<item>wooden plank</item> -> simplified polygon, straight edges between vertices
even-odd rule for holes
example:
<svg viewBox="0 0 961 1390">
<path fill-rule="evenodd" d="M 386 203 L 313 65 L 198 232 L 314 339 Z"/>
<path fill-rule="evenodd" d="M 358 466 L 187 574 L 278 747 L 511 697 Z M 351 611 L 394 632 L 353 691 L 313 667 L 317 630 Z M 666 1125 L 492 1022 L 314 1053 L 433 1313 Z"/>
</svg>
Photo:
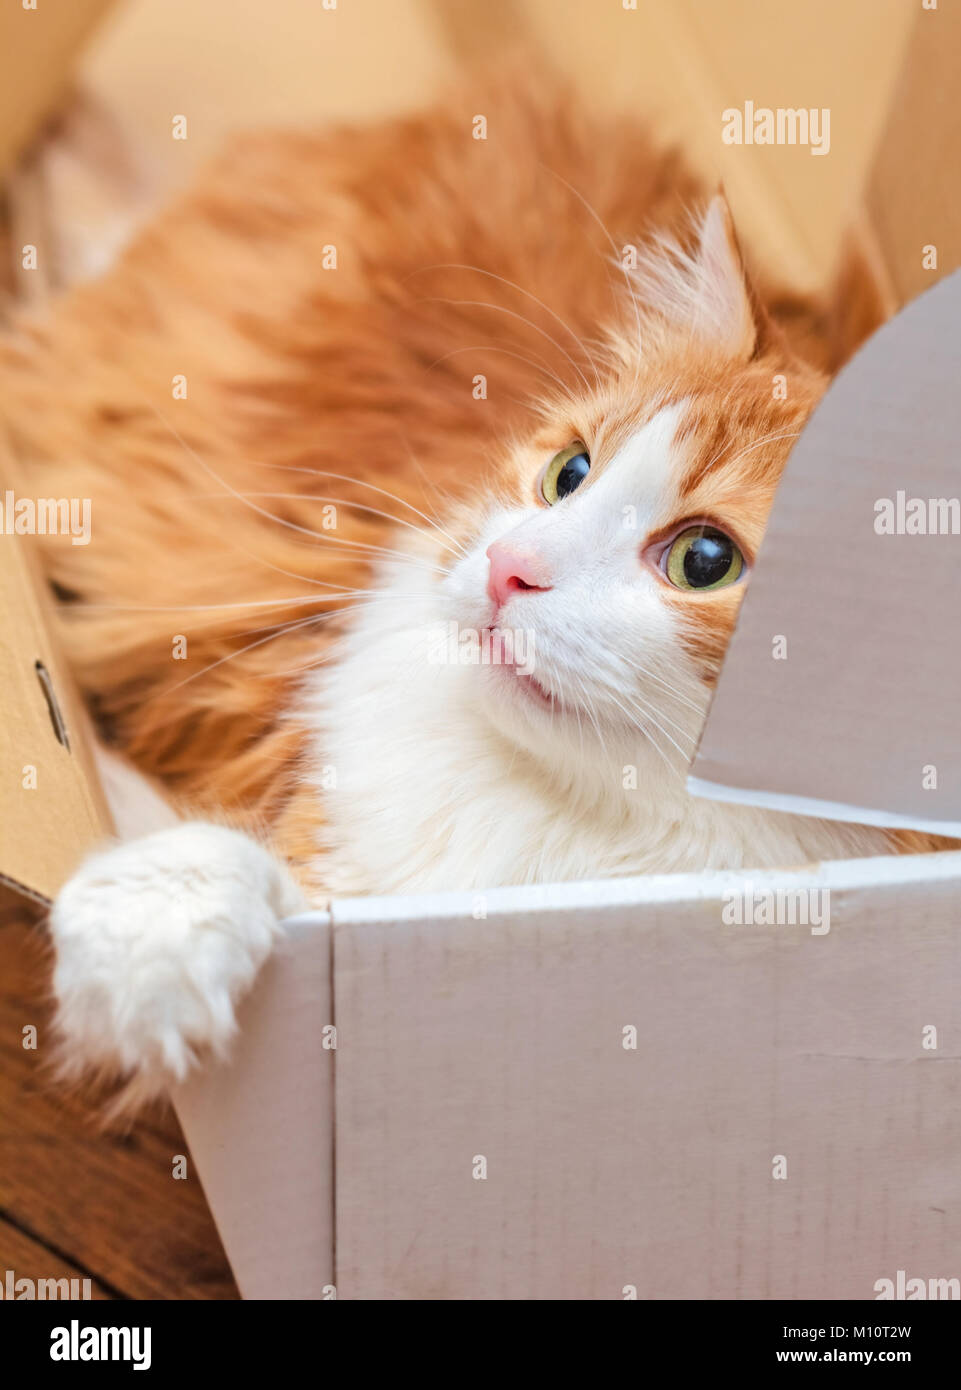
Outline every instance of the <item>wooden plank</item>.
<svg viewBox="0 0 961 1390">
<path fill-rule="evenodd" d="M 16 1280 L 26 1277 L 36 1281 L 43 1279 L 65 1279 L 82 1281 L 77 1287 L 83 1296 L 83 1279 L 90 1278 L 89 1292 L 91 1300 L 110 1300 L 117 1296 L 82 1269 L 4 1218 L 0 1216 L 0 1289 L 4 1284 L 7 1270 L 12 1271 Z"/>
<path fill-rule="evenodd" d="M 236 1298 L 238 1294 L 181 1131 L 170 1112 L 152 1114 L 125 1133 L 101 1131 L 97 1110 L 76 1096 L 57 1092 L 51 1082 L 47 949 L 40 933 L 16 922 L 0 930 L 0 1217 L 115 1291 L 132 1298 Z M 175 1155 L 187 1156 L 187 1177 L 175 1180 L 172 1174 Z M 37 1050 L 25 1049 L 23 1029 L 31 1024 L 37 1028 Z"/>
</svg>

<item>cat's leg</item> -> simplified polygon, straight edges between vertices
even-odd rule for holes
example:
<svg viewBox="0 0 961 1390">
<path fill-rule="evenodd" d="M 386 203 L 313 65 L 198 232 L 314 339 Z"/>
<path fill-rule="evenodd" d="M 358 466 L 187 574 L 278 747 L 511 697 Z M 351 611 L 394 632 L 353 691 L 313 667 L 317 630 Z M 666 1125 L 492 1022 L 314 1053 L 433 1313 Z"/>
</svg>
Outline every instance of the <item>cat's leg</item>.
<svg viewBox="0 0 961 1390">
<path fill-rule="evenodd" d="M 61 1071 L 68 1077 L 91 1073 L 124 1080 L 123 1104 L 136 1105 L 181 1079 L 204 1054 L 223 1055 L 235 1029 L 235 1009 L 280 935 L 280 920 L 305 909 L 307 904 L 287 869 L 256 841 L 232 829 L 199 821 L 174 824 L 91 855 L 63 888 L 51 910 L 50 927 L 56 957 L 53 980 Z"/>
</svg>

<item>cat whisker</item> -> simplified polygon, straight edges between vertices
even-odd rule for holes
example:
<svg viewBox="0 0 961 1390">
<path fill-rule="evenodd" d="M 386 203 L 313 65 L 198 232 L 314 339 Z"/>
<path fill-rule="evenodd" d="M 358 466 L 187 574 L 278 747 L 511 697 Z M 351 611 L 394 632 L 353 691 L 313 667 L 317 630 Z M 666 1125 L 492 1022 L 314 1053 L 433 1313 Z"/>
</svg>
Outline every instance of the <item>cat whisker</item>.
<svg viewBox="0 0 961 1390">
<path fill-rule="evenodd" d="M 429 303 L 442 303 L 457 307 L 470 307 L 485 308 L 504 314 L 525 324 L 553 345 L 558 352 L 569 362 L 579 377 L 585 389 L 590 392 L 590 383 L 575 360 L 552 335 L 525 316 L 503 306 L 484 301 L 463 300 L 440 297 L 427 297 L 418 302 Z"/>
<path fill-rule="evenodd" d="M 70 611 L 107 611 L 131 613 L 173 613 L 215 611 L 224 611 L 257 607 L 281 607 L 324 602 L 328 596 L 312 594 L 303 596 L 286 597 L 268 600 L 255 600 L 226 603 L 167 605 L 124 605 L 93 603 L 72 601 L 56 605 Z"/>
<path fill-rule="evenodd" d="M 479 344 L 455 349 L 434 360 L 429 366 L 428 370 L 457 355 L 468 352 L 490 352 L 508 356 L 523 362 L 537 370 L 541 371 L 555 383 L 561 393 L 568 399 L 573 401 L 574 397 L 564 382 L 543 363 L 543 359 L 535 359 L 513 351 L 491 345 Z"/>
<path fill-rule="evenodd" d="M 669 734 L 662 722 L 666 717 L 664 713 L 658 714 L 653 705 L 639 705 L 635 702 L 630 703 L 644 719 L 649 720 L 675 747 L 683 759 L 689 763 L 694 754 L 694 750 L 697 746 L 697 739 L 692 738 L 672 720 L 666 720 L 677 734 L 676 738 Z M 677 738 L 688 745 L 687 752 L 681 747 Z"/>
<path fill-rule="evenodd" d="M 800 431 L 791 432 L 777 433 L 773 432 L 753 442 L 732 458 L 722 458 L 724 451 L 722 450 L 711 460 L 701 472 L 700 477 L 705 476 L 721 460 L 722 466 L 729 467 L 738 462 L 749 453 L 766 444 L 786 439 L 791 439 L 799 437 Z"/>
<path fill-rule="evenodd" d="M 346 507 L 380 517 L 396 525 L 402 525 L 421 535 L 430 536 L 429 532 L 414 523 L 393 516 L 379 509 L 362 504 L 327 495 L 305 495 L 297 493 L 250 492 L 246 491 L 236 495 L 246 498 L 258 498 L 270 500 L 288 500 L 302 502 L 314 502 Z M 443 548 L 453 554 L 458 554 L 451 545 L 443 545 Z M 221 494 L 209 494 L 215 496 Z"/>
<path fill-rule="evenodd" d="M 255 513 L 281 526 L 317 540 L 340 544 L 355 550 L 391 556 L 400 560 L 409 560 L 413 558 L 403 552 L 358 542 L 347 541 L 300 526 L 274 514 L 248 500 L 205 462 L 152 402 L 148 402 L 160 421 L 178 441 L 192 459 L 223 487 L 226 493 L 242 503 Z M 434 567 L 441 573 L 450 572 L 438 567 Z"/>
<path fill-rule="evenodd" d="M 351 632 L 345 632 L 341 638 L 331 646 L 327 646 L 318 654 L 294 667 L 253 674 L 251 679 L 273 679 L 280 676 L 306 675 L 318 667 L 327 663 L 345 650 L 351 638 Z M 368 600 L 323 616 L 335 617 L 364 610 L 370 606 Z M 399 595 L 375 595 L 374 599 L 381 597 L 402 597 Z M 420 660 L 420 653 L 411 658 L 415 661 Z"/>
<path fill-rule="evenodd" d="M 625 663 L 644 676 L 658 683 L 674 698 L 694 711 L 703 719 L 705 711 L 703 707 L 686 695 L 675 686 L 650 668 L 641 665 L 624 656 L 620 658 Z"/>
<path fill-rule="evenodd" d="M 337 616 L 345 610 L 338 609 L 325 613 L 313 615 L 308 615 L 307 619 L 300 617 L 290 619 L 283 622 L 267 622 L 255 627 L 236 630 L 226 630 L 221 634 L 225 640 L 235 640 L 241 638 L 254 636 L 260 633 L 269 633 L 279 635 L 302 626 L 306 626 L 311 617 L 323 618 Z"/>
<path fill-rule="evenodd" d="M 585 710 L 593 728 L 602 747 L 604 742 L 596 712 L 588 692 L 584 692 L 586 701 Z"/>
<path fill-rule="evenodd" d="M 595 376 L 596 385 L 600 388 L 600 380 L 594 360 L 582 339 L 559 314 L 541 299 L 515 282 L 501 275 L 478 266 L 461 263 L 443 263 L 424 267 L 412 274 L 422 273 L 432 270 L 464 270 L 491 278 L 523 295 L 541 308 L 561 327 L 567 332 L 577 345 L 586 352 Z M 409 280 L 413 276 L 407 276 L 405 282 Z"/>
<path fill-rule="evenodd" d="M 293 579 L 303 581 L 318 587 L 328 589 L 337 594 L 378 594 L 384 592 L 379 589 L 371 589 L 367 590 L 338 585 L 316 579 L 312 576 L 292 571 L 276 565 L 241 546 L 237 546 L 239 550 L 254 562 L 260 564 L 274 572 Z M 446 594 L 438 587 L 433 592 L 423 594 L 406 592 L 395 596 L 400 597 L 431 599 L 440 599 L 444 601 L 452 601 L 454 596 Z"/>
<path fill-rule="evenodd" d="M 634 312 L 637 334 L 637 348 L 639 359 L 642 351 L 642 334 L 640 313 L 634 288 L 620 252 L 608 228 L 596 210 L 581 193 L 555 170 L 540 162 L 540 167 L 561 183 L 581 204 L 594 220 L 605 236 L 621 269 Z"/>
<path fill-rule="evenodd" d="M 80 602 L 71 601 L 57 606 L 70 611 L 102 611 L 132 613 L 160 613 L 217 612 L 261 607 L 272 608 L 325 603 L 358 596 L 399 601 L 414 599 L 454 601 L 454 596 L 437 591 L 430 593 L 414 593 L 407 591 L 396 594 L 376 589 L 343 588 L 324 595 L 316 594 L 285 597 L 267 600 L 252 600 L 227 603 L 167 605 L 123 605 Z M 307 581 L 319 584 L 323 581 Z M 278 571 L 287 574 L 291 572 Z"/>
<path fill-rule="evenodd" d="M 419 474 L 421 481 L 421 490 L 426 499 L 429 495 L 431 488 L 449 509 L 456 505 L 457 499 L 453 499 L 450 493 L 427 475 L 419 459 L 410 446 L 409 440 L 405 436 L 404 441 L 409 459 Z M 448 536 L 460 550 L 464 558 L 469 557 L 469 549 L 455 537 Z"/>
<path fill-rule="evenodd" d="M 632 703 L 636 703 L 638 708 L 643 710 L 652 717 L 663 721 L 677 732 L 678 736 L 691 746 L 692 751 L 696 744 L 696 740 L 684 725 L 679 724 L 662 710 L 651 702 L 636 694 L 630 698 Z"/>
<path fill-rule="evenodd" d="M 651 697 L 634 690 L 628 698 L 632 701 L 649 709 L 653 712 L 660 715 L 689 743 L 693 746 L 696 742 L 696 738 L 686 725 L 679 724 L 656 706 Z"/>
<path fill-rule="evenodd" d="M 329 471 L 290 465 L 267 463 L 255 459 L 254 464 L 259 467 L 273 468 L 302 473 L 309 475 L 347 483 L 351 485 L 364 487 L 406 507 L 440 533 L 464 554 L 467 554 L 460 542 L 441 527 L 435 518 L 417 508 L 405 499 L 379 486 L 358 478 L 354 478 Z M 399 522 L 400 518 L 388 517 Z"/>
<path fill-rule="evenodd" d="M 366 591 L 358 590 L 346 593 L 344 597 L 362 595 L 362 601 L 318 615 L 317 617 L 333 618 L 368 610 L 372 604 L 388 601 L 402 601 L 421 598 L 433 601 L 439 597 L 450 602 L 456 601 L 455 596 L 432 594 L 393 593 L 376 590 Z M 257 679 L 272 679 L 280 675 L 306 674 L 318 665 L 328 662 L 331 650 L 339 650 L 347 641 L 347 635 L 335 648 L 326 648 L 322 655 L 303 664 L 275 672 L 256 673 L 250 678 Z M 421 660 L 421 653 L 414 653 L 411 660 L 416 662 Z"/>
<path fill-rule="evenodd" d="M 292 620 L 290 623 L 279 625 L 262 638 L 222 657 L 187 677 L 183 680 L 158 692 L 158 698 L 163 698 L 208 674 L 219 667 L 279 637 L 320 622 L 338 614 L 316 614 L 303 619 Z"/>
<path fill-rule="evenodd" d="M 324 648 L 322 653 L 305 663 L 292 667 L 280 668 L 268 671 L 252 673 L 249 679 L 254 680 L 269 680 L 288 679 L 299 676 L 305 676 L 322 666 L 340 658 L 345 649 L 347 642 L 343 641 Z"/>
<path fill-rule="evenodd" d="M 580 700 L 576 700 L 573 704 L 573 708 L 577 724 L 578 729 L 580 753 L 583 762 L 585 750 L 583 724 L 581 718 Z"/>
<path fill-rule="evenodd" d="M 581 679 L 575 677 L 579 696 L 578 700 L 575 704 L 575 709 L 582 705 L 591 722 L 599 742 L 603 747 L 604 741 L 591 698 L 590 693 Z"/>
<path fill-rule="evenodd" d="M 402 562 L 446 576 L 451 573 L 450 567 L 434 564 L 408 552 L 389 547 L 376 545 L 312 530 L 278 516 L 247 501 L 247 495 L 231 489 L 228 495 L 237 500 L 242 501 L 258 514 L 284 527 L 309 537 L 311 541 L 337 545 L 357 555 L 376 555 L 386 557 L 393 562 Z M 300 494 L 286 494 L 300 500 Z"/>
<path fill-rule="evenodd" d="M 649 724 L 653 725 L 678 752 L 685 764 L 689 763 L 691 754 L 684 751 L 659 720 L 655 711 L 635 698 L 630 701 L 632 706 L 643 722 L 643 724 L 633 719 L 627 710 L 612 696 L 618 705 L 636 727 L 643 729 L 644 725 Z M 694 740 L 688 740 L 693 750 Z M 682 737 L 687 737 L 682 731 L 678 730 Z"/>
<path fill-rule="evenodd" d="M 652 723 L 662 733 L 666 733 L 655 720 L 644 717 L 643 721 L 633 717 L 615 697 L 611 696 L 615 703 L 621 710 L 630 725 L 643 735 L 660 756 L 672 773 L 678 772 L 667 754 L 654 737 L 648 724 Z M 677 748 L 683 758 L 683 751 Z M 671 742 L 669 735 L 665 735 Z"/>
</svg>

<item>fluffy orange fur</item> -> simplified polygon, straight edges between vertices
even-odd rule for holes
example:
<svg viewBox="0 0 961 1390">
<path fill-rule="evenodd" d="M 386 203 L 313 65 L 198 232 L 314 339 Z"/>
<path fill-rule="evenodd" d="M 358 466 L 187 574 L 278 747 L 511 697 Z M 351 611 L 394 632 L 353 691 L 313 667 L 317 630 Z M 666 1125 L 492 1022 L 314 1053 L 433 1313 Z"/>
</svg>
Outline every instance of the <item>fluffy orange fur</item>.
<svg viewBox="0 0 961 1390">
<path fill-rule="evenodd" d="M 593 359 L 633 361 L 632 320 L 618 260 L 654 230 L 685 238 L 703 192 L 676 156 L 659 152 L 634 121 L 592 121 L 574 111 L 562 87 L 514 71 L 482 91 L 466 86 L 426 114 L 361 130 L 251 137 L 238 142 L 186 198 L 157 221 L 101 282 L 72 292 L 46 316 L 22 321 L 0 356 L 0 413 L 36 494 L 92 498 L 93 537 L 88 548 L 40 538 L 46 571 L 60 596 L 59 632 L 82 688 L 108 741 L 192 809 L 269 833 L 295 866 L 309 858 L 319 808 L 300 791 L 297 774 L 305 736 L 290 714 L 295 686 L 307 666 L 334 656 L 353 601 L 334 592 L 369 588 L 372 564 L 397 527 L 461 502 L 510 461 L 567 443 L 564 402 L 574 393 L 597 426 L 591 454 L 600 461 L 649 411 L 642 373 L 634 397 L 594 384 Z M 689 514 L 705 516 L 733 501 L 745 551 L 754 552 L 791 439 L 781 438 L 748 453 L 733 471 L 711 465 L 719 449 L 797 431 L 824 387 L 833 352 L 819 307 L 766 295 L 746 351 L 723 387 L 700 391 L 716 365 L 677 333 L 659 345 L 658 378 L 673 377 L 677 396 L 700 393 L 689 427 L 696 437 L 698 463 L 685 481 Z M 703 623 L 688 599 L 693 643 L 711 676 L 721 660 L 741 591 L 733 587 Z M 771 401 L 771 374 L 791 372 L 791 404 Z M 471 116 L 487 113 L 488 139 L 471 139 Z M 188 661 L 172 659 L 176 637 L 187 637 Z M 186 379 L 186 399 L 174 398 L 174 377 Z M 478 375 L 486 377 L 486 399 L 471 388 Z"/>
</svg>

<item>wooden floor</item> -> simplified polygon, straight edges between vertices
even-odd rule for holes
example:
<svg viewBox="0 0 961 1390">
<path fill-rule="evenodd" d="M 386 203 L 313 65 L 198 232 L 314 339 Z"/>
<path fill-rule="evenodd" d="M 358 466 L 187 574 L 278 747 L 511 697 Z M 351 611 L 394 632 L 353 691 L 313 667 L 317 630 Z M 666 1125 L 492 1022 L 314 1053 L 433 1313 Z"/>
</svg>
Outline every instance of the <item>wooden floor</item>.
<svg viewBox="0 0 961 1390">
<path fill-rule="evenodd" d="M 57 1090 L 48 1074 L 49 1048 L 48 964 L 42 926 L 29 923 L 8 897 L 0 911 L 0 1287 L 8 1269 L 26 1278 L 89 1278 L 94 1299 L 233 1299 L 239 1296 L 182 1134 L 172 1114 L 150 1113 L 126 1133 L 103 1133 L 96 1110 Z M 173 1178 L 175 1156 L 187 1155 L 187 1177 Z M 24 1048 L 24 1028 L 37 1027 L 37 1050 Z"/>
</svg>

